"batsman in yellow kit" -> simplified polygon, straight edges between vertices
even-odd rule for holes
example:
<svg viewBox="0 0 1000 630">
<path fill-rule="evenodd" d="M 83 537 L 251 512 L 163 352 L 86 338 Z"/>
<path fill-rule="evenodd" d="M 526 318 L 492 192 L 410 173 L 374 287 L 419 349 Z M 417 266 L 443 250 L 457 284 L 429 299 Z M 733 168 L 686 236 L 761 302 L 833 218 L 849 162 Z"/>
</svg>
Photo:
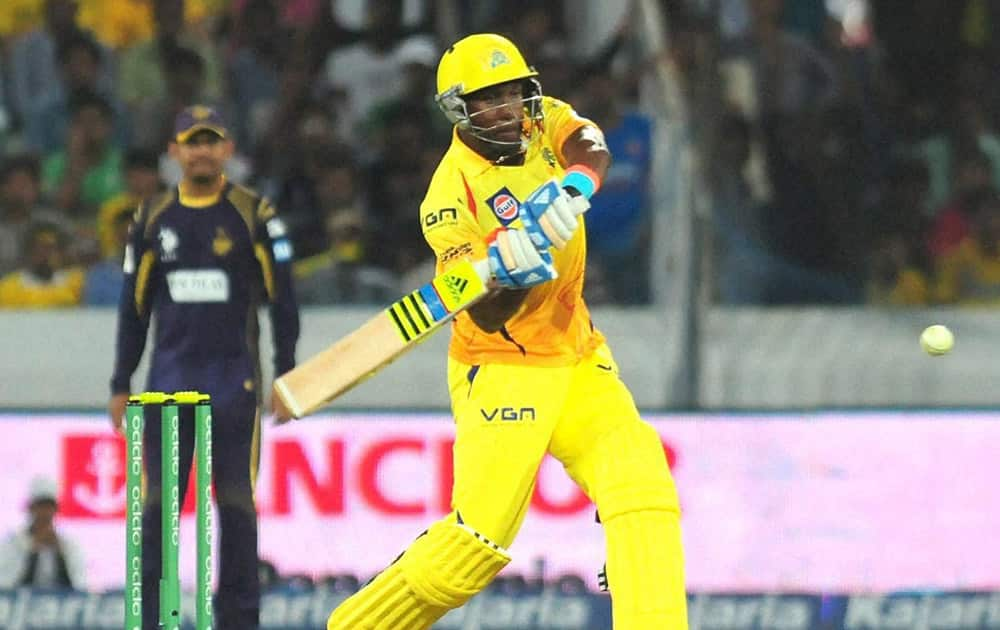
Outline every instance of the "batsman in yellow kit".
<svg viewBox="0 0 1000 630">
<path fill-rule="evenodd" d="M 437 69 L 437 102 L 454 127 L 452 144 L 435 172 L 419 213 L 423 234 L 436 254 L 438 273 L 459 261 L 488 259 L 494 287 L 487 297 L 454 320 L 447 376 L 456 428 L 452 512 L 416 539 L 398 559 L 330 614 L 327 630 L 423 630 L 485 588 L 510 560 L 509 550 L 525 516 L 543 455 L 551 453 L 595 504 L 606 538 L 606 578 L 611 595 L 615 630 L 674 630 L 688 628 L 678 496 L 657 433 L 641 419 L 601 333 L 594 327 L 582 297 L 586 250 L 583 214 L 612 161 L 599 128 L 559 100 L 542 95 L 537 75 L 510 41 L 495 34 L 475 34 L 458 41 L 445 52 Z"/>
</svg>

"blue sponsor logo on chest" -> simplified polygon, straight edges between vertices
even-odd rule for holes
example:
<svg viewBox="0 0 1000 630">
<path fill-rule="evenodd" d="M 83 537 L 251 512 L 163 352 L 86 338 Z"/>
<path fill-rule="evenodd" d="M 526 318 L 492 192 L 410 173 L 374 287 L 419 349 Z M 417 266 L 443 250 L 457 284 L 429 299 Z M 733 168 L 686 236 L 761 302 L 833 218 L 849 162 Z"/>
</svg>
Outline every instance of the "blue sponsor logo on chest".
<svg viewBox="0 0 1000 630">
<path fill-rule="evenodd" d="M 511 193 L 507 187 L 503 187 L 493 195 L 487 199 L 486 203 L 492 209 L 494 214 L 498 220 L 503 226 L 507 226 L 513 222 L 519 215 L 520 203 L 516 197 Z"/>
</svg>

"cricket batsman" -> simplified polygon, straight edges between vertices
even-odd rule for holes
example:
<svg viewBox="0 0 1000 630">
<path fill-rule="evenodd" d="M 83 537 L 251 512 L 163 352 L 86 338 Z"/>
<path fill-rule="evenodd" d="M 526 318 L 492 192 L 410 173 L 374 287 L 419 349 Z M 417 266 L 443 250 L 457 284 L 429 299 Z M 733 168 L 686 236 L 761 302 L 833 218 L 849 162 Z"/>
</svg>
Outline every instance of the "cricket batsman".
<svg viewBox="0 0 1000 630">
<path fill-rule="evenodd" d="M 508 551 L 525 516 L 542 457 L 548 452 L 561 461 L 572 478 L 596 505 L 606 538 L 606 576 L 612 599 L 614 630 L 674 630 L 687 628 L 683 561 L 678 498 L 658 434 L 641 419 L 601 333 L 591 321 L 582 296 L 586 250 L 583 214 L 612 162 L 600 129 L 565 103 L 542 94 L 537 75 L 510 41 L 496 34 L 474 34 L 449 47 L 438 64 L 436 101 L 454 127 L 452 143 L 436 170 L 419 213 L 424 236 L 436 255 L 439 274 L 458 261 L 488 259 L 496 286 L 486 298 L 456 318 L 449 350 L 448 379 L 456 426 L 452 512 L 416 539 L 396 561 L 331 613 L 328 630 L 423 630 L 486 587 L 511 559 Z"/>
</svg>

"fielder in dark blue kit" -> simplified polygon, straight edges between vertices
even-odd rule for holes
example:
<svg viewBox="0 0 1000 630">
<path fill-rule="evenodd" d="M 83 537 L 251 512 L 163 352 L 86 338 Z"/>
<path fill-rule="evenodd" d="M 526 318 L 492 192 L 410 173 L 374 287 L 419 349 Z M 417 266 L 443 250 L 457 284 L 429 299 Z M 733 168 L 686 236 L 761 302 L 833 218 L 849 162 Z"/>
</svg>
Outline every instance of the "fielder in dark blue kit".
<svg viewBox="0 0 1000 630">
<path fill-rule="evenodd" d="M 151 316 L 155 321 L 155 338 L 146 391 L 198 391 L 211 395 L 213 411 L 213 472 L 219 524 L 219 586 L 215 601 L 216 628 L 246 630 L 259 627 L 259 603 L 257 518 L 253 492 L 259 456 L 262 381 L 258 348 L 258 306 L 268 303 L 275 342 L 274 372 L 278 375 L 294 367 L 294 353 L 300 327 L 291 276 L 292 246 L 273 205 L 250 189 L 227 182 L 222 170 L 234 148 L 220 115 L 211 108 L 193 105 L 178 115 L 169 151 L 182 167 L 183 178 L 177 187 L 142 203 L 136 213 L 124 261 L 125 282 L 119 308 L 116 357 L 109 410 L 114 427 L 120 431 L 132 376 L 143 353 Z M 159 594 L 161 522 L 160 427 L 158 411 L 145 422 L 146 487 L 143 520 L 143 628 L 156 628 Z M 194 431 L 193 417 L 181 417 L 180 487 L 182 503 L 193 456 Z"/>
</svg>

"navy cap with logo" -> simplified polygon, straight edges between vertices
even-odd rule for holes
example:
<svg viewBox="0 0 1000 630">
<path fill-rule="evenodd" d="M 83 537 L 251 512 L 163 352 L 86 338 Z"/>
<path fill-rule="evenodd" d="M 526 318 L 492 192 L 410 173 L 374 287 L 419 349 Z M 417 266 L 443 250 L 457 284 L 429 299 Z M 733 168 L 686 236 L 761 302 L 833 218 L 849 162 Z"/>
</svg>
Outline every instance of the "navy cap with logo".
<svg viewBox="0 0 1000 630">
<path fill-rule="evenodd" d="M 187 141 L 196 133 L 200 131 L 211 131 L 223 138 L 228 137 L 228 131 L 220 114 L 213 108 L 202 105 L 195 105 L 186 108 L 177 115 L 174 126 L 175 141 L 182 143 Z"/>
</svg>

